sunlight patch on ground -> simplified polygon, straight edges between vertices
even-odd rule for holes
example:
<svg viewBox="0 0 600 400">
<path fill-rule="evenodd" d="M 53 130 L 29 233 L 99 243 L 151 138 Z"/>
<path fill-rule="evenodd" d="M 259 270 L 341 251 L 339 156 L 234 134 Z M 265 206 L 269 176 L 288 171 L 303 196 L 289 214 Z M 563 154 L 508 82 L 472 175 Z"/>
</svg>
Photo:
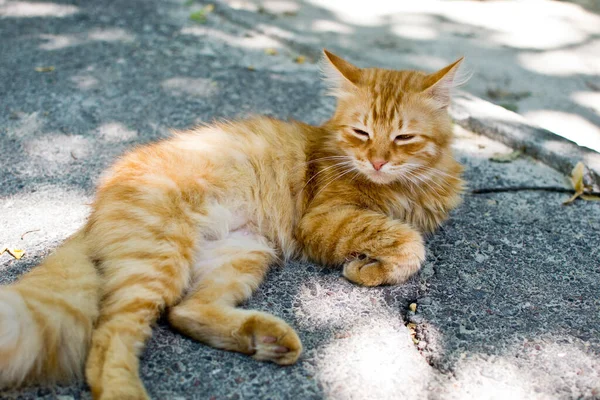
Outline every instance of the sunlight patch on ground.
<svg viewBox="0 0 600 400">
<path fill-rule="evenodd" d="M 119 28 L 113 28 L 109 29 L 94 29 L 84 33 L 58 35 L 46 34 L 39 35 L 40 38 L 47 42 L 40 44 L 39 48 L 43 50 L 56 50 L 84 44 L 91 42 L 115 42 L 130 43 L 135 40 L 135 36 L 123 29 Z"/>
<path fill-rule="evenodd" d="M 441 68 L 449 64 L 447 61 L 440 57 L 433 56 L 424 54 L 406 54 L 405 57 L 410 63 L 414 65 L 418 65 L 420 70 L 432 72 Z"/>
<path fill-rule="evenodd" d="M 79 11 L 78 7 L 71 5 L 52 3 L 16 1 L 12 1 L 0 0 L 0 17 L 15 17 L 20 18 L 43 17 L 65 17 L 76 13 Z"/>
<path fill-rule="evenodd" d="M 88 139 L 82 136 L 51 133 L 33 139 L 24 143 L 24 147 L 27 154 L 32 157 L 40 158 L 47 163 L 46 167 L 60 168 L 61 165 L 68 164 L 80 158 L 86 157 L 91 151 L 91 146 Z"/>
<path fill-rule="evenodd" d="M 550 49 L 582 42 L 592 34 L 600 34 L 600 16 L 587 12 L 579 6 L 567 3 L 556 2 L 524 1 L 520 2 L 508 1 L 490 1 L 486 2 L 429 0 L 391 2 L 387 0 L 370 0 L 367 7 L 363 2 L 340 0 L 309 0 L 310 4 L 332 11 L 340 21 L 362 26 L 368 26 L 385 23 L 384 15 L 396 14 L 401 17 L 411 13 L 424 15 L 439 16 L 456 23 L 479 27 L 489 32 L 493 41 L 499 44 L 516 48 Z M 435 29 L 436 25 L 428 20 L 419 24 L 422 28 Z M 400 29 L 403 26 L 399 23 L 395 25 Z"/>
<path fill-rule="evenodd" d="M 576 92 L 571 95 L 572 99 L 578 104 L 582 106 L 587 107 L 593 110 L 600 115 L 600 92 Z"/>
<path fill-rule="evenodd" d="M 300 6 L 297 1 L 281 0 L 266 0 L 262 1 L 240 0 L 233 0 L 228 2 L 228 5 L 233 8 L 239 10 L 244 10 L 254 12 L 265 12 L 275 14 L 295 13 L 299 10 Z"/>
<path fill-rule="evenodd" d="M 266 0 L 261 2 L 261 6 L 268 12 L 276 14 L 290 13 L 297 12 L 300 6 L 295 1 L 281 0 Z"/>
<path fill-rule="evenodd" d="M 70 80 L 75 84 L 77 88 L 83 90 L 87 90 L 92 89 L 98 86 L 99 82 L 96 78 L 90 75 L 77 75 L 71 77 Z"/>
<path fill-rule="evenodd" d="M 496 362 L 488 364 L 480 360 L 471 360 L 461 361 L 456 369 L 458 376 L 458 382 L 452 385 L 453 398 L 464 400 L 477 400 L 481 399 L 496 400 L 504 400 L 508 399 L 517 400 L 522 400 L 529 399 L 533 391 L 528 377 L 507 358 L 500 358 Z"/>
<path fill-rule="evenodd" d="M 88 203 L 92 200 L 81 191 L 57 186 L 49 185 L 40 188 L 34 193 L 20 193 L 0 198 L 0 224 L 3 228 L 0 232 L 0 244 L 8 246 L 15 246 L 27 250 L 33 244 L 49 240 L 61 240 L 78 228 L 83 222 L 89 211 Z M 21 240 L 21 234 L 31 230 L 40 230 L 26 235 Z M 7 235 L 10 231 L 13 235 Z"/>
<path fill-rule="evenodd" d="M 208 97 L 217 93 L 218 91 L 217 83 L 209 79 L 184 77 L 175 77 L 166 80 L 161 83 L 162 88 L 171 94 L 176 96 L 189 95 L 200 97 Z"/>
<path fill-rule="evenodd" d="M 318 349 L 319 357 L 316 376 L 323 385 L 326 398 L 337 399 L 355 398 L 360 399 L 385 399 L 404 398 L 403 394 L 410 393 L 416 398 L 424 394 L 432 378 L 432 369 L 415 348 L 405 327 L 394 317 L 363 321 L 362 325 L 354 326 L 344 335 L 335 339 Z"/>
<path fill-rule="evenodd" d="M 130 129 L 121 123 L 115 122 L 109 122 L 101 125 L 98 129 L 98 134 L 101 139 L 107 142 L 118 142 L 132 140 L 138 137 L 138 132 Z"/>
<path fill-rule="evenodd" d="M 579 115 L 553 110 L 540 110 L 525 113 L 524 116 L 536 124 L 549 130 L 578 144 L 578 145 L 587 147 L 600 152 L 600 128 Z"/>
<path fill-rule="evenodd" d="M 315 20 L 312 24 L 311 29 L 317 32 L 332 32 L 344 34 L 350 34 L 355 30 L 348 26 L 335 21 L 328 20 L 324 19 Z"/>
<path fill-rule="evenodd" d="M 433 40 L 437 38 L 438 34 L 436 30 L 430 27 L 424 26 L 415 25 L 407 24 L 398 24 L 391 28 L 392 32 L 399 36 L 411 39 L 422 40 Z"/>
<path fill-rule="evenodd" d="M 206 37 L 210 40 L 218 40 L 234 47 L 255 49 L 274 48 L 279 47 L 279 43 L 271 38 L 265 36 L 259 35 L 251 37 L 241 37 L 233 35 L 208 27 L 194 26 L 186 27 L 181 30 L 181 34 L 197 36 L 202 37 Z"/>
<path fill-rule="evenodd" d="M 43 121 L 41 117 L 39 112 L 32 112 L 34 113 L 23 115 L 16 126 L 7 128 L 6 131 L 6 135 L 9 137 L 22 138 L 33 136 L 41 130 L 43 126 Z"/>
<path fill-rule="evenodd" d="M 479 135 L 464 129 L 458 125 L 454 125 L 454 137 L 453 148 L 457 153 L 458 155 L 475 159 L 479 158 L 488 159 L 498 154 L 510 153 L 513 149 L 499 142 L 494 141 L 485 136 Z"/>
<path fill-rule="evenodd" d="M 309 278 L 299 289 L 294 300 L 299 303 L 299 308 L 295 312 L 296 319 L 306 328 L 316 329 L 347 326 L 355 321 L 360 321 L 362 313 L 380 312 L 385 311 L 377 300 L 377 293 L 373 292 L 369 294 L 362 291 L 345 292 L 342 287 L 350 284 L 342 278 L 333 285 L 323 286 L 321 281 L 316 278 Z M 347 302 L 352 302 L 352 310 L 347 309 Z M 375 298 L 375 305 L 369 298 Z"/>
<path fill-rule="evenodd" d="M 511 354 L 498 356 L 481 354 L 471 354 L 460 359 L 454 369 L 457 381 L 447 388 L 449 399 L 472 400 L 486 399 L 495 400 L 511 399 L 515 400 L 528 399 L 554 399 L 557 393 L 562 393 L 566 399 L 577 393 L 585 393 L 581 398 L 593 398 L 600 393 L 600 360 L 587 351 L 584 344 L 577 340 L 571 343 L 559 342 L 554 337 L 529 339 L 507 351 Z M 571 383 L 565 387 L 566 382 Z"/>
<path fill-rule="evenodd" d="M 584 55 L 581 53 L 576 53 L 569 51 L 558 50 L 556 51 L 549 51 L 544 53 L 532 52 L 523 53 L 518 55 L 519 62 L 524 68 L 541 74 L 567 77 L 579 74 L 584 74 L 595 75 L 600 67 L 600 54 L 588 53 Z"/>
</svg>

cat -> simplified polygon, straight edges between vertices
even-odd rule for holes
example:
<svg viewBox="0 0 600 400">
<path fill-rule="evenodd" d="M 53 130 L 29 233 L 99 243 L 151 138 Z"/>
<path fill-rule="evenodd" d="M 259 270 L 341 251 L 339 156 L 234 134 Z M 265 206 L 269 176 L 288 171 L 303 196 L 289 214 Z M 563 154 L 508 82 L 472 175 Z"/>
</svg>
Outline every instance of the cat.
<svg viewBox="0 0 600 400">
<path fill-rule="evenodd" d="M 360 68 L 325 50 L 322 65 L 332 95 L 338 99 L 333 117 L 321 126 L 256 117 L 236 122 L 223 122 L 174 134 L 171 138 L 135 149 L 118 160 L 101 178 L 88 222 L 51 255 L 14 284 L 0 288 L 0 388 L 28 383 L 65 381 L 85 375 L 95 399 L 148 399 L 147 393 L 138 375 L 139 353 L 152 332 L 152 325 L 164 309 L 173 328 L 205 344 L 284 365 L 294 364 L 303 350 L 298 334 L 283 320 L 267 313 L 235 308 L 256 290 L 271 264 L 293 258 L 309 259 L 325 265 L 342 266 L 344 277 L 357 284 L 368 286 L 402 283 L 419 269 L 425 257 L 423 234 L 434 231 L 461 201 L 463 167 L 451 156 L 452 126 L 447 110 L 461 59 L 434 73 Z"/>
</svg>

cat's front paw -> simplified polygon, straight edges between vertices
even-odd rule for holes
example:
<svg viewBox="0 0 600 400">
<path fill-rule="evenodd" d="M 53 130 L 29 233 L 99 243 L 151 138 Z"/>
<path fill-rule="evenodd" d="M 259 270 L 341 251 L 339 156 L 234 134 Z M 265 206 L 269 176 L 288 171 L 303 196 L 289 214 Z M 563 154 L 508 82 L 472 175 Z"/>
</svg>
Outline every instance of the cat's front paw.
<svg viewBox="0 0 600 400">
<path fill-rule="evenodd" d="M 414 242 L 406 245 L 398 252 L 390 256 L 385 256 L 378 259 L 370 258 L 362 255 L 346 263 L 343 269 L 343 275 L 352 282 L 365 286 L 378 286 L 384 284 L 399 284 L 404 282 L 411 276 L 418 271 L 425 257 L 425 249 L 422 243 L 418 242 Z"/>
<path fill-rule="evenodd" d="M 386 273 L 380 261 L 374 260 L 367 257 L 360 257 L 345 263 L 343 270 L 343 275 L 350 281 L 357 284 L 365 286 L 377 286 L 383 284 L 385 280 Z"/>
</svg>

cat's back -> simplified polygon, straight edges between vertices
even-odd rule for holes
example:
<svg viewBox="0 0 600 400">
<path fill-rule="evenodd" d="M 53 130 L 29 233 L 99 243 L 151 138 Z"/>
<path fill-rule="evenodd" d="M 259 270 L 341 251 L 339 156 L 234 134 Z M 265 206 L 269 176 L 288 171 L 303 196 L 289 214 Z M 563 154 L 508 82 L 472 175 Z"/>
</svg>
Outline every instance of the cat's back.
<svg viewBox="0 0 600 400">
<path fill-rule="evenodd" d="M 106 174 L 99 187 L 93 219 L 102 215 L 104 210 L 115 210 L 109 214 L 111 219 L 117 218 L 132 206 L 144 209 L 144 213 L 160 214 L 162 220 L 182 211 L 187 219 L 201 219 L 202 224 L 236 227 L 243 225 L 255 226 L 288 254 L 294 251 L 293 229 L 301 214 L 298 198 L 305 181 L 306 167 L 306 149 L 314 128 L 298 122 L 286 122 L 264 117 L 258 117 L 253 119 L 215 124 L 177 133 L 172 138 L 135 149 L 120 159 Z M 224 210 L 231 220 L 223 220 Z"/>
</svg>

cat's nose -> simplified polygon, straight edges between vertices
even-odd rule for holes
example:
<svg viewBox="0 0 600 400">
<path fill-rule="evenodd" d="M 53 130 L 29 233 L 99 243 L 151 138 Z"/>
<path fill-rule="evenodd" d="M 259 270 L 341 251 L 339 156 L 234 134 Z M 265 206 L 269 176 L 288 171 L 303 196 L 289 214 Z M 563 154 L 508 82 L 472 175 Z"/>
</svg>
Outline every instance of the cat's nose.
<svg viewBox="0 0 600 400">
<path fill-rule="evenodd" d="M 384 166 L 387 162 L 383 160 L 371 160 L 371 163 L 375 170 L 378 171 Z"/>
</svg>

